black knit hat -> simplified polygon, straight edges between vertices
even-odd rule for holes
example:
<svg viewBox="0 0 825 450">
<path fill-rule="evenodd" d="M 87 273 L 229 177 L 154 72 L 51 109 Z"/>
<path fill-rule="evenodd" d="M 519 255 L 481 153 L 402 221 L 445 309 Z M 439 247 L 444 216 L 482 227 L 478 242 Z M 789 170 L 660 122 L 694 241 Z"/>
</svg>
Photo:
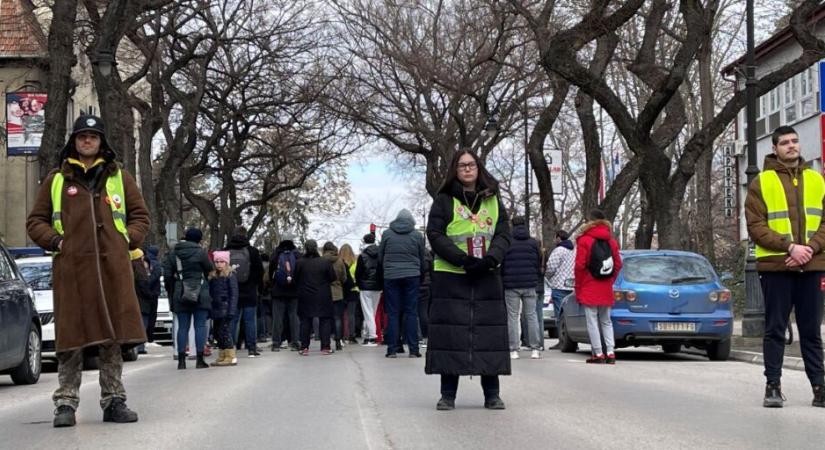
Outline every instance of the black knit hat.
<svg viewBox="0 0 825 450">
<path fill-rule="evenodd" d="M 61 153 L 61 160 L 75 156 L 76 152 L 75 145 L 75 140 L 78 134 L 82 132 L 93 132 L 99 135 L 101 139 L 101 156 L 108 160 L 114 160 L 115 156 L 114 152 L 109 145 L 105 133 L 105 125 L 103 121 L 100 117 L 92 115 L 81 115 L 76 120 L 73 127 L 72 133 L 63 149 Z"/>
<path fill-rule="evenodd" d="M 184 236 L 184 240 L 196 243 L 200 243 L 203 237 L 203 234 L 201 230 L 195 227 L 191 227 L 186 230 Z"/>
</svg>

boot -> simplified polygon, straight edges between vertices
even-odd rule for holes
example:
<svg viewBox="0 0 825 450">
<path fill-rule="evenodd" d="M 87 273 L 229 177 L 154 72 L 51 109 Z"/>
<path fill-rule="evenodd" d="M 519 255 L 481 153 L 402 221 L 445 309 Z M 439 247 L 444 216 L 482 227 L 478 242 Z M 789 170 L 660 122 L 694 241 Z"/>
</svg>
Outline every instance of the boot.
<svg viewBox="0 0 825 450">
<path fill-rule="evenodd" d="M 491 395 L 485 399 L 484 406 L 486 409 L 501 410 L 505 409 L 505 404 L 498 395 Z"/>
<path fill-rule="evenodd" d="M 825 407 L 825 385 L 816 384 L 812 386 L 813 390 L 814 397 L 812 402 L 812 406 L 817 407 Z"/>
<path fill-rule="evenodd" d="M 231 348 L 227 350 L 227 354 L 226 359 L 227 360 L 229 364 L 227 365 L 236 366 L 237 364 L 236 349 L 232 348 Z"/>
<path fill-rule="evenodd" d="M 70 427 L 75 426 L 76 422 L 75 415 L 75 410 L 71 406 L 67 405 L 61 405 L 55 410 L 53 424 L 54 427 Z"/>
<path fill-rule="evenodd" d="M 341 341 L 340 339 L 336 339 L 335 342 L 335 350 L 338 351 L 342 350 L 342 346 Z"/>
<path fill-rule="evenodd" d="M 177 362 L 178 360 L 178 365 L 177 370 L 182 370 L 186 369 L 186 353 L 184 352 L 179 352 L 178 355 Z"/>
<path fill-rule="evenodd" d="M 138 422 L 138 415 L 127 407 L 123 399 L 119 398 L 114 398 L 106 409 L 104 409 L 103 421 L 106 422 L 123 423 Z"/>
<path fill-rule="evenodd" d="M 763 402 L 763 406 L 769 408 L 779 408 L 783 407 L 784 399 L 781 390 L 781 384 L 774 382 L 770 382 L 766 384 L 765 397 Z"/>
<path fill-rule="evenodd" d="M 225 362 L 226 356 L 226 350 L 222 349 L 219 349 L 219 355 L 217 360 L 212 363 L 212 366 L 225 366 L 229 364 Z"/>
<path fill-rule="evenodd" d="M 444 411 L 449 410 L 453 410 L 455 407 L 455 398 L 447 397 L 442 395 L 442 396 L 437 403 L 436 408 L 438 410 Z"/>
<path fill-rule="evenodd" d="M 204 353 L 200 352 L 198 353 L 197 354 L 197 360 L 196 367 L 197 369 L 208 368 L 210 367 L 208 363 L 205 362 L 204 357 Z"/>
</svg>

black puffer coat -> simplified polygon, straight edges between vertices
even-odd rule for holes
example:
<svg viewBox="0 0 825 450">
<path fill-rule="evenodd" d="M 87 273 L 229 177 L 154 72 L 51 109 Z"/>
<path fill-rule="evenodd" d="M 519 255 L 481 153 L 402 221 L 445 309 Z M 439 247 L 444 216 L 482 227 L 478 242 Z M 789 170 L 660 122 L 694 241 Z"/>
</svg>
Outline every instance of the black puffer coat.
<svg viewBox="0 0 825 450">
<path fill-rule="evenodd" d="M 173 312 L 192 312 L 196 309 L 211 309 L 211 299 L 209 293 L 208 275 L 214 268 L 205 250 L 195 243 L 187 241 L 181 241 L 175 245 L 174 249 L 167 254 L 163 264 L 164 280 L 165 286 L 171 297 L 170 307 Z M 184 280 L 197 279 L 202 281 L 198 305 L 183 304 L 181 299 L 183 291 L 182 284 L 176 281 L 177 271 L 175 256 L 181 259 L 182 267 L 182 276 Z"/>
<path fill-rule="evenodd" d="M 333 317 L 333 304 L 331 290 L 331 284 L 337 278 L 332 263 L 327 259 L 323 258 L 316 254 L 309 254 L 298 260 L 296 266 L 294 278 L 297 284 L 298 306 L 298 314 L 302 317 Z"/>
<path fill-rule="evenodd" d="M 231 318 L 237 316 L 238 298 L 238 283 L 234 271 L 229 277 L 215 276 L 209 280 L 209 289 L 212 303 L 211 318 L 218 319 Z"/>
<path fill-rule="evenodd" d="M 542 274 L 541 268 L 542 264 L 541 248 L 538 241 L 530 237 L 526 225 L 515 225 L 512 230 L 513 238 L 501 268 L 503 284 L 505 289 L 536 289 Z"/>
<path fill-rule="evenodd" d="M 468 275 L 433 271 L 432 276 L 428 339 L 425 370 L 427 374 L 475 375 L 509 375 L 511 371 L 508 339 L 507 316 L 499 270 L 495 268 L 479 275 Z M 478 193 L 466 195 L 470 204 L 465 203 L 461 185 L 456 183 L 449 194 L 443 192 L 437 196 L 430 211 L 427 230 L 427 235 L 435 254 L 455 265 L 461 266 L 466 256 L 446 235 L 446 227 L 453 219 L 453 198 L 457 198 L 468 207 L 476 203 L 473 213 L 478 213 L 481 201 L 474 202 L 475 195 L 488 196 L 495 194 L 483 186 L 479 186 Z M 499 216 L 493 239 L 487 252 L 497 264 L 501 263 L 510 244 L 510 231 L 506 212 L 499 200 Z"/>
</svg>

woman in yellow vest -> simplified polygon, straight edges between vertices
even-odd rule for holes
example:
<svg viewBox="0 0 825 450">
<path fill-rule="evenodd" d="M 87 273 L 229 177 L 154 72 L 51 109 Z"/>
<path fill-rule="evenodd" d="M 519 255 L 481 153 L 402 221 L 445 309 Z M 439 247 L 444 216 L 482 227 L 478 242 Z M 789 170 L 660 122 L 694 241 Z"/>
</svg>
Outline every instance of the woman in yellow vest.
<svg viewBox="0 0 825 450">
<path fill-rule="evenodd" d="M 432 295 L 431 299 L 425 373 L 441 375 L 441 398 L 437 404 L 437 410 L 453 410 L 460 375 L 480 375 L 485 397 L 485 409 L 504 409 L 505 405 L 499 396 L 499 375 L 509 375 L 511 371 L 508 342 L 507 317 L 502 285 L 498 267 L 503 260 L 511 239 L 507 215 L 498 198 L 498 183 L 482 165 L 477 156 L 468 150 L 460 150 L 453 157 L 444 182 L 437 195 L 430 211 L 427 229 L 427 235 L 435 255 L 431 286 Z"/>
</svg>

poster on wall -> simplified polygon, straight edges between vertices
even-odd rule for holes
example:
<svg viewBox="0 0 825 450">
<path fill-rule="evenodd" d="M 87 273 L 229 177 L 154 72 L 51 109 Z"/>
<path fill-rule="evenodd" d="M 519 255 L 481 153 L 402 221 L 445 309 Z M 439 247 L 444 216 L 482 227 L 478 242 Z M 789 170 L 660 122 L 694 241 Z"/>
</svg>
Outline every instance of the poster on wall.
<svg viewBox="0 0 825 450">
<path fill-rule="evenodd" d="M 6 94 L 6 128 L 7 156 L 36 155 L 40 146 L 45 126 L 45 113 L 44 109 L 47 98 L 47 93 L 15 92 Z"/>
</svg>

